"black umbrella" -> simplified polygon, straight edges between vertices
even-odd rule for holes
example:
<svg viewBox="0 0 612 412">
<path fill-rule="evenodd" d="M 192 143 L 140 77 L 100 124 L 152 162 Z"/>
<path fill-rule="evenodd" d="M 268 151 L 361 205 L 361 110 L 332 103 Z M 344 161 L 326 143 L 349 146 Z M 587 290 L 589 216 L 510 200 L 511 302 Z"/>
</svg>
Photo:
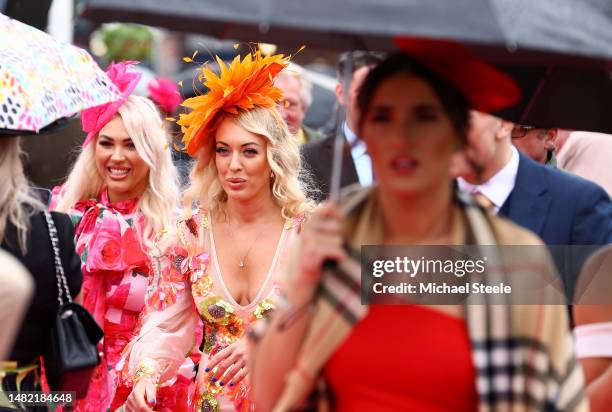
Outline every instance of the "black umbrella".
<svg viewBox="0 0 612 412">
<path fill-rule="evenodd" d="M 216 37 L 261 41 L 293 46 L 303 44 L 313 47 L 341 50 L 359 49 L 386 50 L 393 48 L 392 36 L 405 35 L 453 39 L 467 42 L 507 46 L 520 52 L 524 49 L 545 50 L 581 56 L 612 58 L 612 3 L 608 0 L 335 0 L 315 0 L 301 1 L 279 0 L 85 0 L 82 16 L 96 22 L 128 21 L 188 32 L 206 33 Z"/>
<path fill-rule="evenodd" d="M 488 46 L 468 45 L 473 54 L 495 65 L 508 74 L 519 84 L 522 94 L 520 102 L 514 107 L 494 114 L 516 123 L 544 128 L 557 128 L 608 133 L 612 133 L 612 117 L 609 112 L 612 105 L 612 60 L 598 59 L 552 53 L 528 51 L 516 56 L 510 51 L 499 48 L 496 49 Z"/>
<path fill-rule="evenodd" d="M 497 115 L 520 124 L 534 126 L 541 128 L 560 128 L 573 130 L 594 131 L 605 133 L 612 133 L 612 71 L 601 67 L 581 68 L 552 65 L 541 67 L 516 66 L 510 67 L 501 67 L 508 73 L 520 84 L 523 94 L 521 101 L 518 105 Z"/>
<path fill-rule="evenodd" d="M 390 50 L 394 48 L 393 37 L 401 34 L 458 40 L 464 42 L 479 57 L 498 64 L 512 75 L 522 87 L 523 99 L 517 107 L 499 115 L 515 122 L 542 127 L 552 127 L 612 133 L 612 116 L 605 113 L 612 102 L 612 80 L 608 61 L 612 61 L 612 2 L 608 0 L 457 0 L 435 1 L 411 0 L 311 0 L 304 2 L 281 0 L 262 0 L 254 1 L 232 0 L 217 1 L 205 0 L 86 0 L 82 15 L 97 22 L 114 21 L 129 21 L 185 31 L 210 34 L 218 37 L 271 42 L 296 47 L 300 45 L 341 50 L 353 49 Z"/>
</svg>

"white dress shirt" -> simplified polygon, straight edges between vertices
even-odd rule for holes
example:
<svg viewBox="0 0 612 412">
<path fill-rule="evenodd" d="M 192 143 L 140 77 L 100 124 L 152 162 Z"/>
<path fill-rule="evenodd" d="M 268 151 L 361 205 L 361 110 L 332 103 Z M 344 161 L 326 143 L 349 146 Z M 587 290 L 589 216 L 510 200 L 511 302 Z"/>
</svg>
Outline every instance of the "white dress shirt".
<svg viewBox="0 0 612 412">
<path fill-rule="evenodd" d="M 519 165 L 519 157 L 518 150 L 512 145 L 511 152 L 511 159 L 502 169 L 487 181 L 479 185 L 471 184 L 460 177 L 457 179 L 459 188 L 464 191 L 474 194 L 479 193 L 483 195 L 492 202 L 492 209 L 496 215 L 509 196 L 514 188 Z"/>
<path fill-rule="evenodd" d="M 362 186 L 370 186 L 373 182 L 373 177 L 371 159 L 367 150 L 365 143 L 360 139 L 356 135 L 348 126 L 346 121 L 343 126 L 344 134 L 351 148 L 351 156 L 355 165 L 359 181 Z"/>
</svg>

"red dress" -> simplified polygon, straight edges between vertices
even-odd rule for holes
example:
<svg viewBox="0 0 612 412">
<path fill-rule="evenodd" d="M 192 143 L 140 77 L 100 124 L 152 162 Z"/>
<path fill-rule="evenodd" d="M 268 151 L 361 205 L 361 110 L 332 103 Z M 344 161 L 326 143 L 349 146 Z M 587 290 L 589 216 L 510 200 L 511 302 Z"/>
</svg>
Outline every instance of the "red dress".
<svg viewBox="0 0 612 412">
<path fill-rule="evenodd" d="M 370 306 L 367 315 L 353 330 L 347 339 L 332 356 L 325 367 L 324 374 L 332 390 L 337 412 L 350 411 L 419 411 L 446 412 L 477 411 L 478 403 L 475 381 L 476 374 L 472 359 L 471 345 L 464 321 L 423 306 Z"/>
</svg>

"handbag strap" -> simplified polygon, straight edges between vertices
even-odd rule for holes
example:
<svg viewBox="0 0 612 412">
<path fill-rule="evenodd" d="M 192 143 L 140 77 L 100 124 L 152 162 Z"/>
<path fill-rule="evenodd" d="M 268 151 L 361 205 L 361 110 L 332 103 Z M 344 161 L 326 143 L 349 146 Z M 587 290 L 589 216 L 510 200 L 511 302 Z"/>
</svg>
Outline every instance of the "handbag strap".
<svg viewBox="0 0 612 412">
<path fill-rule="evenodd" d="M 59 242 L 56 226 L 49 211 L 45 210 L 43 212 L 46 220 L 51 241 L 51 245 L 54 253 L 54 259 L 56 271 L 56 275 L 58 290 L 58 301 L 60 306 L 64 304 L 63 294 L 65 294 L 67 302 L 71 303 L 72 299 L 70 295 L 65 274 L 60 255 Z"/>
</svg>

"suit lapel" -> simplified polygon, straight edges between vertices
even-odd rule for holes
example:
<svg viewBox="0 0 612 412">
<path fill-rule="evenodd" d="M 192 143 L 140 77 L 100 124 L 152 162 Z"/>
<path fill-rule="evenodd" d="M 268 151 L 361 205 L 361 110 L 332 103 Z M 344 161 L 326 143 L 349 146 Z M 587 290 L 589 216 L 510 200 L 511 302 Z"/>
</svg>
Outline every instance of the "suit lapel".
<svg viewBox="0 0 612 412">
<path fill-rule="evenodd" d="M 357 173 L 355 164 L 350 152 L 343 157 L 343 163 L 341 181 L 341 186 L 344 187 L 359 182 L 358 174 Z"/>
<path fill-rule="evenodd" d="M 519 165 L 514 188 L 509 197 L 499 210 L 499 215 L 507 217 L 514 222 L 524 227 L 529 229 L 542 237 L 544 226 L 552 200 L 548 188 L 548 183 L 544 174 L 540 167 L 542 167 L 525 156 L 519 153 Z"/>
</svg>

